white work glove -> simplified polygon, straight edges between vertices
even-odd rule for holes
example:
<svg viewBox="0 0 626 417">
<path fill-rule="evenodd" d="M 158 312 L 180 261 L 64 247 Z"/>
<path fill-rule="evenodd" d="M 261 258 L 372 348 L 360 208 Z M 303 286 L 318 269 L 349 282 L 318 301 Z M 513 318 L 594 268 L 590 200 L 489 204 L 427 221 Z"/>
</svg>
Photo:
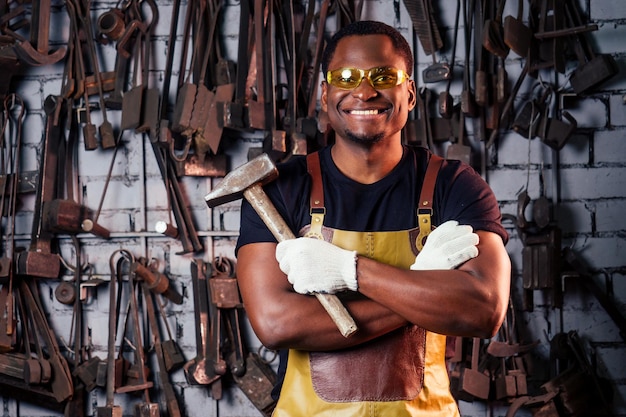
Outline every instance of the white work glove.
<svg viewBox="0 0 626 417">
<path fill-rule="evenodd" d="M 459 225 L 457 221 L 451 220 L 442 224 L 430 233 L 427 238 L 423 248 L 417 256 L 415 262 L 410 268 L 412 270 L 444 270 L 453 269 L 470 259 L 475 258 L 478 254 L 478 250 L 476 246 L 479 241 L 478 235 L 474 233 L 472 227 L 468 225 Z"/>
<path fill-rule="evenodd" d="M 293 285 L 295 291 L 301 294 L 318 293 L 324 293 L 333 294 L 340 291 L 347 290 L 356 291 L 358 287 L 356 277 L 356 251 L 349 251 L 322 240 L 302 237 L 301 238 L 286 240 L 279 243 L 276 249 L 276 255 L 280 268 L 288 277 L 289 282 Z"/>
</svg>

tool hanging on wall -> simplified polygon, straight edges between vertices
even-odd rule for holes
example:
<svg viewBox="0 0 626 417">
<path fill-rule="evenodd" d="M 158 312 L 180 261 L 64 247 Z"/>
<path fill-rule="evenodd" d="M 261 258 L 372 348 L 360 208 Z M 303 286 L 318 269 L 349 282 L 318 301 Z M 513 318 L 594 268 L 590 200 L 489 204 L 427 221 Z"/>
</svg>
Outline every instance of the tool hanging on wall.
<svg viewBox="0 0 626 417">
<path fill-rule="evenodd" d="M 561 309 L 563 301 L 563 294 L 560 275 L 561 271 L 560 253 L 561 249 L 561 230 L 554 222 L 552 202 L 545 196 L 543 171 L 539 175 L 540 187 L 540 195 L 533 203 L 531 208 L 532 214 L 532 219 L 527 218 L 527 213 L 531 199 L 527 192 L 528 188 L 528 183 L 524 190 L 519 193 L 518 198 L 516 215 L 503 214 L 503 220 L 510 220 L 514 224 L 519 237 L 524 245 L 522 252 L 523 266 L 522 270 L 523 302 L 523 310 L 532 312 L 534 299 L 533 292 L 537 290 L 548 291 L 552 307 Z"/>
<path fill-rule="evenodd" d="M 505 417 L 513 417 L 523 407 L 530 408 L 535 415 L 550 417 L 588 415 L 592 413 L 606 414 L 610 408 L 608 394 L 612 391 L 605 380 L 601 379 L 589 360 L 587 352 L 580 337 L 576 331 L 572 330 L 566 333 L 557 333 L 550 342 L 550 356 L 552 367 L 551 374 L 552 378 L 541 386 L 541 394 L 534 396 L 523 396 L 516 399 L 509 408 Z"/>
<path fill-rule="evenodd" d="M 73 0 L 73 7 L 79 22 L 81 23 L 81 31 L 84 35 L 87 50 L 80 48 L 90 60 L 90 68 L 94 75 L 96 84 L 99 103 L 99 108 L 103 119 L 101 124 L 98 129 L 100 136 L 101 146 L 105 149 L 113 148 L 116 144 L 112 125 L 107 118 L 107 111 L 104 99 L 104 95 L 102 77 L 100 70 L 99 58 L 97 52 L 94 39 L 95 33 L 92 28 L 91 18 L 89 12 L 91 9 L 91 1 L 81 2 Z M 85 98 L 85 106 L 89 106 L 88 97 Z"/>
<path fill-rule="evenodd" d="M 65 56 L 66 48 L 62 46 L 54 50 L 50 48 L 49 39 L 50 29 L 50 20 L 52 9 L 52 2 L 48 0 L 33 1 L 29 11 L 19 2 L 13 9 L 9 9 L 12 2 L 5 2 L 2 12 L 7 13 L 3 18 L 3 24 L 0 28 L 1 33 L 13 41 L 9 44 L 6 39 L 2 42 L 10 46 L 7 51 L 3 51 L 1 55 L 8 58 L 17 58 L 22 62 L 31 66 L 42 66 L 51 65 L 61 60 Z M 18 30 L 26 26 L 29 30 L 28 38 L 19 34 Z M 30 21 L 25 17 L 30 11 Z M 9 23 L 14 20 L 13 24 Z"/>
<path fill-rule="evenodd" d="M 154 302 L 160 297 L 152 292 L 144 282 L 142 287 L 148 318 L 148 322 L 150 327 L 152 344 L 154 347 L 158 368 L 156 375 L 158 378 L 160 391 L 164 394 L 166 406 L 168 412 L 168 416 L 173 417 L 181 417 L 182 415 L 176 395 L 169 378 L 168 372 L 172 370 L 172 367 L 167 365 L 168 351 L 163 341 L 154 309 Z M 169 358 L 173 357 L 170 353 Z M 172 340 L 170 334 L 170 341 Z"/>
<path fill-rule="evenodd" d="M 504 44 L 514 52 L 523 58 L 528 58 L 529 49 L 533 38 L 533 34 L 528 26 L 525 25 L 523 21 L 524 0 L 518 0 L 518 8 L 516 16 L 506 16 L 504 20 L 503 35 Z"/>
<path fill-rule="evenodd" d="M 190 265 L 190 270 L 191 274 L 194 298 L 194 312 L 196 327 L 196 357 L 187 362 L 183 367 L 188 383 L 196 385 L 211 385 L 220 379 L 222 375 L 215 372 L 211 359 L 214 355 L 210 348 L 211 332 L 208 299 L 208 280 L 212 274 L 211 267 L 211 263 L 207 263 L 201 260 L 193 260 Z M 213 390 L 212 388 L 213 395 L 218 395 L 221 391 L 221 383 Z"/>
<path fill-rule="evenodd" d="M 15 288 L 16 309 L 19 313 L 20 317 L 17 321 L 19 328 L 14 329 L 16 333 L 20 335 L 20 339 L 15 346 L 22 346 L 26 352 L 14 351 L 0 354 L 0 385 L 3 395 L 37 404 L 41 406 L 55 410 L 62 411 L 74 392 L 71 374 L 67 361 L 60 351 L 56 336 L 48 323 L 41 301 L 37 280 L 30 277 L 23 277 Z"/>
<path fill-rule="evenodd" d="M 590 44 L 586 36 L 586 32 L 571 35 L 570 39 L 574 45 L 575 50 L 579 63 L 576 69 L 572 71 L 569 78 L 570 84 L 573 90 L 578 94 L 584 94 L 608 80 L 612 78 L 619 72 L 617 64 L 615 60 L 611 55 L 605 54 L 596 54 Z M 570 25 L 570 27 L 583 26 L 582 19 L 577 5 L 572 2 L 566 2 L 565 7 L 566 18 Z"/>
<path fill-rule="evenodd" d="M 24 103 L 20 96 L 11 93 L 3 101 L 3 108 L 2 129 L 0 129 L 0 160 L 2 173 L 0 211 L 0 220 L 6 216 L 6 224 L 4 230 L 6 237 L 3 255 L 0 259 L 0 282 L 2 286 L 0 298 L 0 353 L 12 351 L 17 341 L 15 305 L 14 300 L 15 271 L 13 259 L 15 255 L 15 226 L 18 196 L 18 185 L 21 171 L 20 167 L 22 148 L 22 133 L 23 123 L 26 112 Z"/>
<path fill-rule="evenodd" d="M 439 43 L 442 36 L 438 35 L 439 30 L 434 18 L 433 8 L 430 0 L 417 0 L 417 2 L 422 2 L 422 6 L 425 14 L 425 20 L 427 25 L 429 42 L 428 43 L 428 48 L 424 48 L 424 52 L 432 57 L 432 64 L 422 71 L 422 78 L 425 83 L 434 83 L 446 80 L 451 77 L 451 69 L 449 64 L 444 62 L 438 62 L 436 56 L 436 51 L 440 50 L 443 46 L 443 42 Z"/>
<path fill-rule="evenodd" d="M 27 251 L 16 252 L 16 274 L 51 279 L 57 279 L 60 273 L 60 260 L 59 255 L 51 252 L 51 242 L 54 235 L 45 228 L 43 219 L 44 204 L 53 200 L 56 196 L 56 184 L 59 148 L 62 132 L 61 124 L 54 124 L 54 114 L 59 110 L 58 106 L 63 106 L 64 102 L 52 96 L 48 96 L 44 105 L 46 113 L 46 129 L 42 146 L 42 156 L 39 168 L 39 175 L 35 205 L 30 247 Z"/>
<path fill-rule="evenodd" d="M 120 306 L 118 294 L 121 294 L 121 280 L 119 277 L 121 270 L 121 265 L 133 257 L 127 250 L 121 249 L 114 252 L 109 259 L 110 272 L 109 291 L 109 314 L 108 327 L 107 350 L 107 363 L 105 393 L 105 405 L 96 408 L 96 417 L 122 417 L 122 409 L 119 405 L 115 405 L 116 375 L 116 368 L 115 349 L 118 320 L 117 312 Z M 115 262 L 115 257 L 118 257 L 117 264 Z M 120 347 L 120 355 L 122 350 Z"/>
</svg>

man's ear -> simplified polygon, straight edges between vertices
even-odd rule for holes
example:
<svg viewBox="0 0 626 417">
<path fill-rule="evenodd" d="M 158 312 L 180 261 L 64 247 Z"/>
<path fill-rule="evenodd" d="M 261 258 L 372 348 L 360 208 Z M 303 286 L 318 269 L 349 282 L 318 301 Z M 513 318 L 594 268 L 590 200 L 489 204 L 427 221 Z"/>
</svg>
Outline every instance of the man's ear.
<svg viewBox="0 0 626 417">
<path fill-rule="evenodd" d="M 408 94 L 408 103 L 409 111 L 413 110 L 416 104 L 417 100 L 416 98 L 417 96 L 415 81 L 413 79 L 409 79 L 407 82 Z"/>
<path fill-rule="evenodd" d="M 326 81 L 322 81 L 320 85 L 321 86 L 321 90 L 320 105 L 322 111 L 326 112 L 327 110 L 327 95 L 328 85 Z"/>
</svg>

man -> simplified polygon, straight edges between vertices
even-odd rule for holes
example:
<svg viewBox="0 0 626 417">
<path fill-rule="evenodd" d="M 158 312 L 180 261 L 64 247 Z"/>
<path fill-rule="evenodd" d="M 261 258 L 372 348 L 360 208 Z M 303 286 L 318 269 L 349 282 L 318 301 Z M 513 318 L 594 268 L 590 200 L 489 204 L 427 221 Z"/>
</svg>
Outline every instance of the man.
<svg viewBox="0 0 626 417">
<path fill-rule="evenodd" d="M 321 62 L 326 81 L 322 82 L 321 104 L 335 133 L 335 143 L 307 157 L 295 157 L 280 166 L 280 177 L 264 188 L 295 234 L 301 237 L 278 244 L 247 202 L 243 202 L 240 237 L 237 246 L 239 283 L 246 311 L 256 335 L 265 346 L 290 352 L 283 359 L 278 373 L 285 376 L 274 416 L 458 416 L 458 409 L 451 395 L 445 365 L 445 335 L 488 338 L 496 333 L 505 315 L 509 296 L 510 262 L 504 247 L 508 236 L 502 226 L 497 202 L 488 186 L 473 169 L 456 161 L 443 161 L 424 149 L 402 145 L 401 132 L 416 101 L 415 82 L 409 78 L 414 63 L 409 45 L 396 30 L 380 22 L 361 21 L 343 28 L 330 40 Z M 342 336 L 316 298 L 309 293 L 337 293 L 360 329 L 348 339 Z M 438 226 L 423 243 L 432 226 Z"/>
</svg>

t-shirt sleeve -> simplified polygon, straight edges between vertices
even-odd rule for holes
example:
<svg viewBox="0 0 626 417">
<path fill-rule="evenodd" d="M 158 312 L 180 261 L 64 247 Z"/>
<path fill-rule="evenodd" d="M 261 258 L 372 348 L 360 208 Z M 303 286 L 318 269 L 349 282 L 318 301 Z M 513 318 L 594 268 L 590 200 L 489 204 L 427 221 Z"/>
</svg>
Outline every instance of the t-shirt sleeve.
<svg viewBox="0 0 626 417">
<path fill-rule="evenodd" d="M 469 224 L 476 230 L 490 231 L 499 235 L 505 244 L 508 242 L 508 234 L 502 223 L 502 217 L 497 200 L 491 188 L 475 170 L 470 167 L 466 167 L 458 171 L 448 186 L 443 187 L 445 204 L 440 221 L 442 223 L 448 220 L 456 220 L 461 224 Z"/>
<path fill-rule="evenodd" d="M 250 243 L 265 242 L 276 242 L 276 240 L 270 231 L 248 201 L 243 198 L 241 206 L 240 231 L 235 250 L 236 254 L 240 247 Z"/>
</svg>

